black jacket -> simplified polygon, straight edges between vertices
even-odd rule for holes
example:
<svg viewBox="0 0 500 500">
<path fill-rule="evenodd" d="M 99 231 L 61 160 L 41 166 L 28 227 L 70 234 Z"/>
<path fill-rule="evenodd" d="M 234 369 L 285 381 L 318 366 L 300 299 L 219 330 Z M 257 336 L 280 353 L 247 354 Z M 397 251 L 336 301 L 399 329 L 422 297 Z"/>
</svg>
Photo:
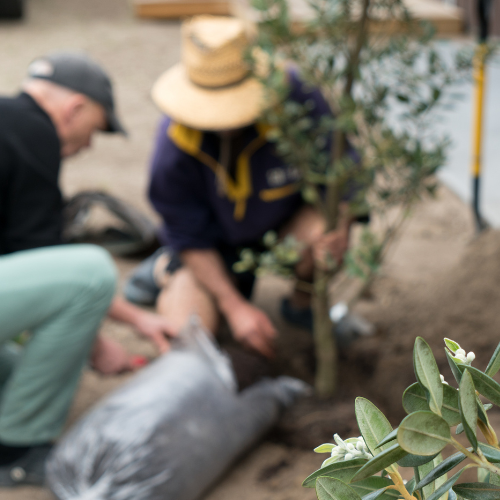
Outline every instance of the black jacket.
<svg viewBox="0 0 500 500">
<path fill-rule="evenodd" d="M 49 117 L 28 94 L 23 93 L 13 98 L 0 98 L 0 255 L 26 249 L 62 244 L 62 198 L 58 183 L 61 159 L 60 154 L 60 143 L 54 125 Z"/>
</svg>

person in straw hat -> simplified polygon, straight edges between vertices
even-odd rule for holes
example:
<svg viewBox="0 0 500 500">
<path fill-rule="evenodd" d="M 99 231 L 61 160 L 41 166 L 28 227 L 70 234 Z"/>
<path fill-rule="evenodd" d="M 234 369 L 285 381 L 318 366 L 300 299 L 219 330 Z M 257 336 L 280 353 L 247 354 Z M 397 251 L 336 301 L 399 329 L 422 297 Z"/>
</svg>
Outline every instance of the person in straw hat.
<svg viewBox="0 0 500 500">
<path fill-rule="evenodd" d="M 336 231 L 325 235 L 322 217 L 302 201 L 298 169 L 284 163 L 266 137 L 268 126 L 258 121 L 266 105 L 263 86 L 250 74 L 243 57 L 248 42 L 243 23 L 236 18 L 200 16 L 185 22 L 182 28 L 182 61 L 161 75 L 152 89 L 153 100 L 166 115 L 159 126 L 152 164 L 149 191 L 150 200 L 163 219 L 160 237 L 168 250 L 162 249 L 142 264 L 134 273 L 125 288 L 125 295 L 129 300 L 140 303 L 154 303 L 158 294 L 157 309 L 178 327 L 182 327 L 193 312 L 198 313 L 205 327 L 216 333 L 221 313 L 226 318 L 235 338 L 246 346 L 266 356 L 272 356 L 276 329 L 265 313 L 249 302 L 254 279 L 251 273 L 232 274 L 232 264 L 239 260 L 239 248 L 257 246 L 267 231 L 276 230 L 281 234 L 291 234 L 308 244 L 302 260 L 296 267 L 296 274 L 303 279 L 312 279 L 313 253 L 328 250 L 340 260 L 348 245 L 350 218 L 344 218 Z M 304 89 L 296 77 L 290 73 L 290 96 L 301 103 L 310 100 L 316 104 L 310 115 L 317 118 L 330 112 L 327 104 L 319 92 Z M 286 317 L 310 318 L 309 297 L 296 292 L 289 301 L 284 302 Z"/>
</svg>

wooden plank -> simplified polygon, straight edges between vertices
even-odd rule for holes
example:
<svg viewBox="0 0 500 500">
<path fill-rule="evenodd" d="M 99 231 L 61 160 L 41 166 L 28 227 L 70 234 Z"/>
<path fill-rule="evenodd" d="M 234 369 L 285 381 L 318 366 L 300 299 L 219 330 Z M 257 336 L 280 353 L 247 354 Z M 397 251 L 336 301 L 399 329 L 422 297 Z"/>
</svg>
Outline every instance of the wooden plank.
<svg viewBox="0 0 500 500">
<path fill-rule="evenodd" d="M 405 0 L 406 5 L 417 20 L 425 20 L 431 22 L 439 35 L 446 36 L 463 33 L 464 29 L 464 12 L 461 8 L 451 5 L 446 4 L 438 0 Z M 312 11 L 306 0 L 289 0 L 289 7 L 292 20 L 295 24 L 298 30 L 300 30 L 300 26 L 312 16 Z M 250 7 L 250 0 L 233 0 L 232 7 L 233 14 L 249 21 L 254 22 L 258 20 L 258 13 Z M 395 33 L 399 31 L 399 24 L 395 21 L 379 19 L 371 22 L 371 29 L 376 32 Z"/>
<path fill-rule="evenodd" d="M 179 18 L 189 16 L 205 14 L 220 15 L 230 15 L 230 9 L 229 0 L 198 0 L 194 1 L 188 0 L 134 0 L 134 12 L 137 17 L 146 18 L 161 18 L 165 19 L 172 18 Z"/>
<path fill-rule="evenodd" d="M 406 0 L 405 3 L 412 14 L 419 20 L 425 20 L 431 22 L 434 26 L 438 34 L 443 35 L 450 35 L 463 33 L 465 25 L 464 20 L 464 12 L 461 8 L 435 0 Z"/>
<path fill-rule="evenodd" d="M 136 16 L 147 18 L 177 18 L 202 14 L 223 15 L 233 14 L 251 21 L 257 20 L 255 13 L 250 6 L 250 0 L 134 0 L 134 8 Z M 433 24 L 439 35 L 450 35 L 462 33 L 464 29 L 464 12 L 461 8 L 444 3 L 438 0 L 406 0 L 406 5 L 417 20 L 427 20 Z M 306 0 L 289 0 L 291 16 L 296 21 L 297 27 L 311 16 L 311 11 Z M 375 31 L 398 32 L 398 24 L 392 21 L 377 20 L 372 26 Z"/>
</svg>

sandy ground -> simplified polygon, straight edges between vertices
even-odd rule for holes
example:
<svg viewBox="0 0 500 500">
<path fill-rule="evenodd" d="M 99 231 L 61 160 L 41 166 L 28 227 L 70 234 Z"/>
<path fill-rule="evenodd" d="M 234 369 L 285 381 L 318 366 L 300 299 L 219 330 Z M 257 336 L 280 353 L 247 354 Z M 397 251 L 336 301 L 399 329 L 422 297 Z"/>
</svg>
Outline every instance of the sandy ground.
<svg viewBox="0 0 500 500">
<path fill-rule="evenodd" d="M 159 113 L 149 99 L 149 91 L 156 77 L 179 59 L 179 24 L 175 22 L 140 21 L 133 18 L 128 3 L 122 0 L 32 0 L 27 3 L 27 19 L 20 23 L 0 23 L 0 92 L 7 95 L 16 92 L 29 62 L 38 55 L 56 49 L 81 49 L 88 52 L 108 69 L 114 79 L 119 110 L 130 133 L 129 138 L 103 136 L 96 139 L 92 149 L 65 164 L 62 181 L 63 189 L 67 195 L 86 188 L 101 188 L 126 199 L 154 217 L 145 197 L 147 166 Z M 442 188 L 436 200 L 427 201 L 419 206 L 393 249 L 374 290 L 376 295 L 358 305 L 360 311 L 376 320 L 378 310 L 388 311 L 402 294 L 409 296 L 416 290 L 423 294 L 460 260 L 473 235 L 472 223 L 467 208 L 449 191 Z M 311 452 L 268 441 L 246 455 L 219 485 L 206 495 L 206 500 L 256 500 L 307 500 L 315 498 L 314 491 L 300 488 L 301 481 L 320 465 L 322 458 Z M 69 424 L 111 390 L 124 382 L 129 376 L 105 378 L 86 371 L 72 409 Z M 268 310 L 282 332 L 287 329 L 276 313 L 280 298 L 289 291 L 289 284 L 272 278 L 258 282 L 256 300 Z M 120 340 L 133 352 L 153 356 L 154 352 L 148 344 L 136 338 L 130 328 L 108 321 L 103 326 L 104 334 Z M 53 496 L 44 489 L 25 488 L 14 491 L 0 490 L 1 500 L 50 500 Z M 123 278 L 137 262 L 120 260 L 118 264 Z M 332 425 L 331 434 L 337 431 Z"/>
<path fill-rule="evenodd" d="M 434 287 L 439 278 L 456 264 L 467 248 L 473 234 L 467 208 L 451 193 L 443 187 L 436 200 L 428 201 L 418 207 L 398 241 L 377 283 L 375 296 L 370 300 L 359 302 L 358 309 L 369 317 L 376 318 L 378 310 L 390 308 L 403 293 L 410 297 L 416 290 L 425 294 L 427 288 Z M 314 490 L 305 490 L 300 487 L 302 480 L 320 465 L 322 458 L 311 451 L 273 441 L 266 441 L 246 454 L 228 473 L 227 477 L 206 494 L 205 500 L 232 500 L 236 498 L 243 500 L 313 500 L 316 496 Z M 128 379 L 129 375 L 105 378 L 89 371 L 83 375 L 81 386 L 71 411 L 69 425 L 107 393 Z M 286 336 L 286 326 L 279 318 L 277 308 L 280 298 L 289 291 L 289 284 L 280 280 L 271 278 L 258 283 L 255 301 L 268 311 L 282 333 Z M 154 352 L 149 345 L 136 338 L 130 328 L 108 321 L 103 325 L 103 333 L 121 341 L 133 352 L 152 356 Z M 22 488 L 15 491 L 0 490 L 0 499 L 5 500 L 54 500 L 47 490 L 36 488 Z M 123 276 L 136 262 L 118 261 Z M 332 422 L 331 435 L 338 430 Z M 411 354 L 407 353 L 408 363 L 411 363 Z M 352 415 L 347 415 L 345 420 L 352 420 Z M 356 394 L 352 394 L 352 404 Z"/>
</svg>

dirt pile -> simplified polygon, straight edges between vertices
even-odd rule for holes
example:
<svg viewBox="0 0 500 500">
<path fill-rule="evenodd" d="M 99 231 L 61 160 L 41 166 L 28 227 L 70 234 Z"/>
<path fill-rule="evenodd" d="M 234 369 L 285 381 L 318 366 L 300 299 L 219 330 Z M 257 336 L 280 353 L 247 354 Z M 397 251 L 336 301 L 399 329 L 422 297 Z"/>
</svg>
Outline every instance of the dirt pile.
<svg viewBox="0 0 500 500">
<path fill-rule="evenodd" d="M 401 294 L 391 305 L 390 311 L 383 308 L 377 313 L 376 321 L 384 337 L 379 347 L 378 358 L 373 376 L 368 382 L 373 398 L 379 400 L 396 419 L 401 416 L 400 396 L 405 388 L 415 380 L 412 365 L 412 351 L 415 337 L 419 335 L 426 339 L 434 351 L 439 367 L 447 380 L 453 380 L 444 352 L 443 336 L 457 341 L 466 351 L 473 351 L 476 355 L 475 365 L 483 370 L 500 340 L 500 232 L 491 230 L 483 234 L 471 242 L 459 264 L 448 274 L 436 277 L 435 283 L 418 296 Z"/>
<path fill-rule="evenodd" d="M 454 381 L 445 356 L 443 337 L 449 337 L 456 341 L 466 350 L 476 353 L 475 367 L 484 368 L 500 340 L 500 231 L 488 231 L 470 243 L 458 265 L 445 273 L 435 275 L 432 280 L 415 287 L 403 285 L 392 278 L 382 277 L 375 283 L 373 291 L 374 300 L 367 317 L 376 324 L 378 332 L 375 337 L 357 341 L 347 350 L 341 353 L 339 371 L 339 392 L 333 400 L 321 401 L 311 398 L 302 401 L 286 414 L 275 434 L 278 440 L 294 446 L 309 448 L 330 440 L 334 431 L 345 436 L 358 434 L 354 413 L 354 399 L 358 396 L 366 397 L 379 406 L 395 425 L 405 416 L 401 403 L 401 397 L 404 390 L 415 381 L 412 363 L 412 354 L 415 338 L 422 335 L 432 347 L 441 371 L 448 381 Z M 312 357 L 312 339 L 305 338 L 303 333 L 297 332 L 287 342 L 288 373 L 304 379 L 304 370 L 300 373 L 290 370 L 290 359 L 295 366 L 301 358 L 303 364 Z M 310 371 L 307 379 L 311 383 L 313 374 L 313 363 L 309 362 Z M 281 361 L 282 369 L 287 366 L 287 359 Z M 380 297 L 391 297 L 391 300 L 379 301 Z"/>
</svg>

